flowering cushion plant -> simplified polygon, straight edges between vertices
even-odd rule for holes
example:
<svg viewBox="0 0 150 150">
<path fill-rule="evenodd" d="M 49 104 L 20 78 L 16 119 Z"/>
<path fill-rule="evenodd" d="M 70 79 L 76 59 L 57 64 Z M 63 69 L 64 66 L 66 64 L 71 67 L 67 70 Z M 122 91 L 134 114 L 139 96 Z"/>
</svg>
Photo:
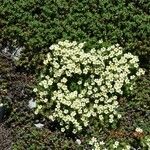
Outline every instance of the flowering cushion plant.
<svg viewBox="0 0 150 150">
<path fill-rule="evenodd" d="M 138 65 L 138 57 L 134 56 L 130 53 L 125 53 L 124 55 L 122 48 L 117 44 L 106 48 L 104 47 L 98 49 L 92 48 L 89 52 L 85 52 L 84 47 L 85 43 L 78 43 L 75 41 L 71 42 L 67 41 L 61 41 L 56 44 L 50 46 L 50 50 L 46 58 L 43 62 L 44 68 L 41 73 L 40 78 L 38 85 L 34 89 L 38 96 L 36 109 L 35 114 L 39 113 L 49 118 L 50 120 L 54 121 L 56 120 L 60 122 L 61 127 L 61 131 L 70 130 L 74 133 L 81 131 L 85 127 L 87 127 L 92 117 L 99 121 L 100 126 L 105 123 L 113 123 L 115 119 L 122 117 L 117 111 L 119 105 L 117 100 L 120 95 L 124 94 L 128 91 L 131 91 L 134 83 L 137 77 L 145 73 Z"/>
</svg>

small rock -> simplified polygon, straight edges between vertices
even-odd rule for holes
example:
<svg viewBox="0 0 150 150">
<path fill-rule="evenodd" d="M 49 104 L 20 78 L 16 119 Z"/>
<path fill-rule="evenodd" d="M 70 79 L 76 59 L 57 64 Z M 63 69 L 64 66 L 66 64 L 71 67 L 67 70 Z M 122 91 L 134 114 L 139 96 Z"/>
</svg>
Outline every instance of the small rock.
<svg viewBox="0 0 150 150">
<path fill-rule="evenodd" d="M 76 142 L 79 146 L 81 144 L 81 140 L 79 139 L 77 139 Z"/>
<path fill-rule="evenodd" d="M 45 124 L 38 123 L 37 124 L 33 124 L 38 128 L 42 128 L 44 125 Z"/>
<path fill-rule="evenodd" d="M 28 108 L 32 108 L 31 109 L 36 107 L 36 101 L 32 101 L 34 100 L 32 98 L 29 102 L 28 106 L 30 107 Z"/>
</svg>

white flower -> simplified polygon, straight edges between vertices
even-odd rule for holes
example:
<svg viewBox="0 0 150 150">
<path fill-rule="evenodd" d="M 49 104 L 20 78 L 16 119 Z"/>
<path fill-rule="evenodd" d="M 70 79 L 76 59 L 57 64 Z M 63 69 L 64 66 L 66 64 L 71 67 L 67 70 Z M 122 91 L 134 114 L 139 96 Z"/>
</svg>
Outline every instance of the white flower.
<svg viewBox="0 0 150 150">
<path fill-rule="evenodd" d="M 73 118 L 76 114 L 76 112 L 74 110 L 72 113 L 71 111 L 71 115 Z"/>
<path fill-rule="evenodd" d="M 66 83 L 67 81 L 66 77 L 65 79 L 64 77 L 61 81 L 61 82 Z"/>
<path fill-rule="evenodd" d="M 65 115 L 66 114 L 69 112 L 66 108 L 64 111 Z"/>
<path fill-rule="evenodd" d="M 104 118 L 102 115 L 99 115 L 99 118 L 102 122 Z"/>
<path fill-rule="evenodd" d="M 44 60 L 43 63 L 45 65 L 49 64 L 48 63 L 48 60 Z"/>
<path fill-rule="evenodd" d="M 38 90 L 39 89 L 35 88 L 34 87 L 33 92 L 37 92 Z"/>
<path fill-rule="evenodd" d="M 52 45 L 48 48 L 51 50 L 55 49 L 54 48 L 54 45 Z"/>
<path fill-rule="evenodd" d="M 3 103 L 0 103 L 0 107 L 4 106 L 3 105 Z"/>
<path fill-rule="evenodd" d="M 80 81 L 76 82 L 80 85 L 82 84 L 82 81 Z"/>
<path fill-rule="evenodd" d="M 106 144 L 102 141 L 98 144 L 102 145 Z"/>
<path fill-rule="evenodd" d="M 119 114 L 117 116 L 119 120 L 122 116 L 120 115 L 122 114 Z"/>
<path fill-rule="evenodd" d="M 51 77 L 50 79 L 48 79 L 47 83 L 50 87 L 53 83 L 53 79 Z"/>
<path fill-rule="evenodd" d="M 61 132 L 65 132 L 65 128 L 61 128 Z"/>
<path fill-rule="evenodd" d="M 39 110 L 37 109 L 33 112 L 37 115 L 39 112 Z"/>
<path fill-rule="evenodd" d="M 93 136 L 91 140 L 93 143 L 98 141 L 97 140 L 95 137 L 94 137 Z"/>
<path fill-rule="evenodd" d="M 48 118 L 53 121 L 54 121 L 54 118 L 51 114 Z"/>
<path fill-rule="evenodd" d="M 131 78 L 129 79 L 133 80 L 135 77 L 135 75 L 133 75 L 129 77 Z"/>
<path fill-rule="evenodd" d="M 102 39 L 98 41 L 99 44 L 103 43 L 103 40 Z"/>
<path fill-rule="evenodd" d="M 117 148 L 119 146 L 119 142 L 117 141 L 115 141 L 114 145 L 113 143 L 113 148 Z"/>
<path fill-rule="evenodd" d="M 81 49 L 82 49 L 85 44 L 85 42 L 81 43 L 77 46 Z"/>
<path fill-rule="evenodd" d="M 130 150 L 131 148 L 131 146 L 130 145 L 126 145 L 126 150 Z"/>
<path fill-rule="evenodd" d="M 136 132 L 143 133 L 143 130 L 141 128 L 137 127 L 135 130 Z"/>
<path fill-rule="evenodd" d="M 113 123 L 115 121 L 112 119 L 113 118 L 109 119 L 109 123 Z"/>
<path fill-rule="evenodd" d="M 72 133 L 73 132 L 75 135 L 77 132 L 77 130 L 73 129 Z"/>
</svg>

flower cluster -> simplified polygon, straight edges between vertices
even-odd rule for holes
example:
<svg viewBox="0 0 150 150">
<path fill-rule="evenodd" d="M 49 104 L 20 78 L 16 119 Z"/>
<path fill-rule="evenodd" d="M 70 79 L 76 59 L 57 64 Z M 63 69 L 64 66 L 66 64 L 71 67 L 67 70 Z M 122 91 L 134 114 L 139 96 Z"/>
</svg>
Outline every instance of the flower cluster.
<svg viewBox="0 0 150 150">
<path fill-rule="evenodd" d="M 107 48 L 103 47 L 99 49 L 92 48 L 89 53 L 84 51 L 84 43 L 70 42 L 66 40 L 58 42 L 58 44 L 54 44 L 49 47 L 50 51 L 47 56 L 43 63 L 45 67 L 40 76 L 40 80 L 37 87 L 33 90 L 38 94 L 37 107 L 35 111 L 36 114 L 40 113 L 44 115 L 53 121 L 56 120 L 60 122 L 62 132 L 69 129 L 74 133 L 81 131 L 83 127 L 88 127 L 91 118 L 95 118 L 101 123 L 113 123 L 115 119 L 122 117 L 117 111 L 119 105 L 117 100 L 119 95 L 122 95 L 126 89 L 132 90 L 134 82 L 137 76 L 144 74 L 144 70 L 139 69 L 138 62 L 138 57 L 134 56 L 130 53 L 123 54 L 123 50 L 118 44 L 111 46 Z"/>
<path fill-rule="evenodd" d="M 143 133 L 143 130 L 140 128 L 138 127 L 134 130 L 139 133 Z"/>
<path fill-rule="evenodd" d="M 113 140 L 113 143 L 110 143 L 107 145 L 108 144 L 103 141 L 98 142 L 98 140 L 94 137 L 93 136 L 89 142 L 90 143 L 88 144 L 92 146 L 92 150 L 115 150 L 119 149 L 124 150 L 130 150 L 131 148 L 131 146 L 130 145 L 123 142 L 116 141 L 114 142 Z"/>
</svg>

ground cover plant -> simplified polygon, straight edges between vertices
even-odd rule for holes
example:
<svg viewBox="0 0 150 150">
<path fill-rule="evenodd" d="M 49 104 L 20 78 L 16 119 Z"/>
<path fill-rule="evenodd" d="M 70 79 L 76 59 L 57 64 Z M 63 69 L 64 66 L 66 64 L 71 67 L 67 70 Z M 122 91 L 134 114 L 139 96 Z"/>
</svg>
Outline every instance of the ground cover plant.
<svg viewBox="0 0 150 150">
<path fill-rule="evenodd" d="M 123 50 L 118 44 L 108 47 L 109 48 L 102 47 L 102 40 L 99 41 L 100 49 L 92 48 L 89 52 L 85 52 L 84 47 L 85 43 L 77 43 L 76 41 L 70 42 L 67 40 L 65 41 L 61 41 L 56 44 L 50 46 L 50 50 L 43 62 L 44 68 L 40 75 L 38 85 L 34 89 L 37 95 L 35 114 L 41 114 L 46 117 L 52 121 L 57 122 L 60 127 L 61 132 L 71 132 L 76 135 L 77 134 L 82 134 L 89 140 L 89 144 L 93 146 L 94 149 L 105 149 L 106 147 L 110 149 L 129 149 L 131 148 L 130 144 L 123 141 L 107 141 L 106 144 L 103 140 L 98 142 L 94 136 L 90 141 L 89 139 L 93 131 L 88 135 L 86 135 L 87 131 L 90 127 L 90 124 L 92 124 L 93 130 L 97 130 L 96 136 L 106 126 L 110 129 L 112 129 L 113 124 L 121 118 L 121 114 L 117 110 L 119 106 L 118 100 L 120 96 L 128 96 L 133 89 L 136 79 L 140 76 L 144 74 L 144 70 L 139 67 L 138 62 L 138 58 L 130 53 L 123 54 Z M 142 135 L 143 133 L 143 129 L 137 127 L 136 130 L 137 134 Z"/>
<path fill-rule="evenodd" d="M 150 30 L 149 24 L 150 18 L 150 2 L 146 0 L 133 1 L 123 0 L 119 1 L 103 0 L 105 1 L 93 0 L 90 1 L 86 0 L 81 1 L 79 0 L 44 0 L 40 1 L 36 0 L 29 0 L 25 1 L 21 0 L 16 1 L 12 0 L 1 1 L 0 12 L 0 16 L 1 20 L 0 24 L 1 28 L 0 29 L 1 33 L 0 38 L 2 46 L 8 46 L 12 47 L 23 46 L 25 47 L 24 55 L 19 63 L 25 66 L 32 66 L 40 67 L 41 61 L 44 57 L 43 54 L 47 52 L 49 45 L 65 39 L 71 40 L 75 40 L 79 42 L 88 41 L 96 41 L 100 39 L 111 42 L 112 44 L 119 43 L 127 51 L 129 51 L 139 56 L 142 64 L 148 67 L 150 63 L 149 60 L 149 44 L 150 36 L 149 38 Z"/>
<path fill-rule="evenodd" d="M 103 47 L 99 50 L 93 49 L 86 53 L 84 50 L 84 43 L 77 44 L 77 41 L 71 42 L 67 41 L 61 42 L 61 41 L 56 44 L 50 46 L 50 51 L 47 56 L 43 63 L 45 64 L 44 70 L 41 74 L 40 80 L 38 84 L 38 88 L 34 88 L 34 91 L 39 95 L 39 99 L 37 101 L 37 108 L 35 111 L 36 114 L 41 113 L 46 116 L 53 121 L 59 119 L 63 127 L 61 130 L 63 132 L 68 129 L 72 128 L 74 133 L 81 131 L 83 127 L 87 127 L 89 123 L 90 118 L 97 118 L 101 122 L 99 126 L 102 124 L 113 123 L 115 118 L 120 118 L 121 116 L 116 110 L 118 106 L 118 102 L 117 100 L 120 95 L 126 95 L 126 93 L 133 89 L 134 80 L 139 76 L 145 73 L 140 67 L 138 70 L 138 58 L 130 53 L 123 54 L 122 48 L 118 45 L 114 45 L 107 48 Z"/>
<path fill-rule="evenodd" d="M 0 128 L 0 149 L 29 150 L 46 150 L 83 149 L 88 150 L 95 149 L 126 150 L 131 149 L 146 150 L 150 150 L 150 70 L 150 46 L 149 42 L 150 38 L 150 2 L 147 0 L 125 0 L 117 1 L 105 0 L 101 1 L 97 0 L 40 0 L 16 0 L 1 0 L 0 3 Z M 69 99 L 72 105 L 69 105 Z"/>
</svg>

